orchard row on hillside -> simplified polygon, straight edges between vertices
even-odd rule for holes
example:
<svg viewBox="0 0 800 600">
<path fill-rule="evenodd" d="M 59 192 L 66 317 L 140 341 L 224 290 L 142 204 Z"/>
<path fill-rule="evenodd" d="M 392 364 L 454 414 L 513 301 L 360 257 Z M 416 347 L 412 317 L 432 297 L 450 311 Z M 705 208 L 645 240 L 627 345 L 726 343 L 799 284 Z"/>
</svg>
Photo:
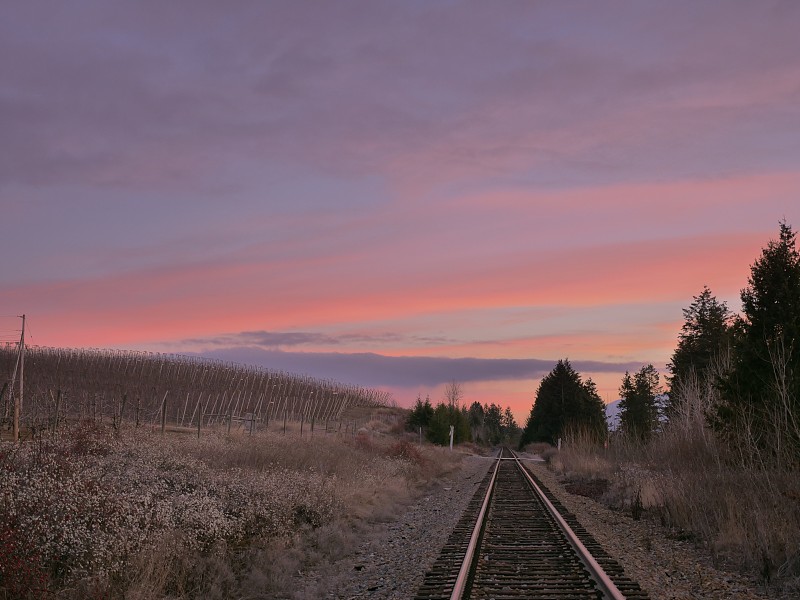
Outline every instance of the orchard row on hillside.
<svg viewBox="0 0 800 600">
<path fill-rule="evenodd" d="M 215 423 L 235 424 L 256 427 L 271 420 L 318 422 L 337 419 L 349 406 L 377 406 L 387 404 L 391 398 L 386 392 L 255 367 L 200 358 L 156 353 L 87 349 L 69 349 L 26 347 L 24 358 L 24 395 L 21 410 L 21 425 L 28 434 L 54 429 L 66 420 L 108 422 L 117 427 L 126 422 L 196 428 Z M 10 428 L 19 392 L 20 354 L 18 344 L 0 347 L 0 421 Z"/>
</svg>

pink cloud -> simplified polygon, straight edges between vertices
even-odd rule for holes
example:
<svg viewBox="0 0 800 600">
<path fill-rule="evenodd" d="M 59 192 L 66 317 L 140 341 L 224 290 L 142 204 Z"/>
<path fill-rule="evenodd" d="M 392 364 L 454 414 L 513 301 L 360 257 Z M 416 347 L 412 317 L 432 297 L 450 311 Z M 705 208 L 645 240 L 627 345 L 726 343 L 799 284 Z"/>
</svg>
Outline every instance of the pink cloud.
<svg viewBox="0 0 800 600">
<path fill-rule="evenodd" d="M 647 303 L 668 298 L 689 300 L 706 283 L 714 289 L 737 289 L 745 284 L 748 265 L 764 242 L 763 236 L 736 234 L 695 237 L 672 240 L 619 243 L 590 249 L 575 249 L 536 256 L 523 256 L 498 268 L 462 266 L 444 274 L 434 269 L 404 278 L 372 271 L 367 280 L 360 270 L 341 270 L 326 259 L 277 264 L 225 262 L 139 271 L 105 278 L 25 286 L 4 290 L 8 303 L 25 306 L 33 319 L 40 319 L 39 331 L 51 344 L 132 344 L 265 327 L 271 329 L 315 328 L 348 323 L 352 325 L 387 319 L 412 322 L 423 315 L 515 306 L 589 306 L 616 303 Z"/>
<path fill-rule="evenodd" d="M 645 301 L 660 297 L 689 298 L 706 283 L 720 293 L 735 292 L 745 284 L 749 265 L 773 231 L 779 213 L 800 188 L 800 175 L 785 173 L 723 180 L 623 186 L 546 193 L 500 192 L 471 196 L 451 204 L 434 207 L 427 215 L 435 223 L 447 222 L 451 210 L 455 227 L 442 232 L 428 231 L 417 206 L 391 208 L 364 218 L 344 223 L 333 232 L 311 237 L 311 247 L 300 238 L 289 238 L 286 243 L 249 246 L 223 260 L 128 272 L 110 277 L 6 289 L 10 297 L 57 314 L 63 308 L 137 323 L 135 339 L 146 339 L 164 326 L 147 327 L 163 314 L 177 335 L 199 328 L 208 331 L 239 330 L 246 319 L 268 320 L 283 328 L 502 306 L 571 305 Z M 389 220 L 397 227 L 374 241 L 374 250 L 357 241 L 364 230 L 381 230 Z M 490 214 L 500 211 L 507 216 L 500 222 L 506 228 L 481 231 Z M 353 238 L 354 243 L 326 253 L 336 235 Z M 406 236 L 416 225 L 423 233 L 408 243 Z M 735 233 L 714 233 L 717 220 Z M 105 325 L 108 340 L 122 327 Z M 765 232 L 750 232 L 754 223 L 765 222 Z M 128 319 L 119 316 L 130 309 Z"/>
</svg>

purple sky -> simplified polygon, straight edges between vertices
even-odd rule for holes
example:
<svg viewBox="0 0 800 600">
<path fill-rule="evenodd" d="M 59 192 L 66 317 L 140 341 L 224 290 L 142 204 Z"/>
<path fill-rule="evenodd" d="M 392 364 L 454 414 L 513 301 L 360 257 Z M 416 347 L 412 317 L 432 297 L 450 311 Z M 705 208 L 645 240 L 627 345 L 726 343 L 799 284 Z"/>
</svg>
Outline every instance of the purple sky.
<svg viewBox="0 0 800 600">
<path fill-rule="evenodd" d="M 28 314 L 33 344 L 205 353 L 325 377 L 390 388 L 400 404 L 410 404 L 420 391 L 438 401 L 443 383 L 459 378 L 467 398 L 510 404 L 521 418 L 530 407 L 539 378 L 564 356 L 597 381 L 604 399 L 613 401 L 623 372 L 650 361 L 662 370 L 675 344 L 683 309 L 706 284 L 735 310 L 751 264 L 784 219 L 800 227 L 800 2 L 228 2 L 24 2 L 0 5 L 0 333 L 18 325 L 5 315 Z"/>
</svg>

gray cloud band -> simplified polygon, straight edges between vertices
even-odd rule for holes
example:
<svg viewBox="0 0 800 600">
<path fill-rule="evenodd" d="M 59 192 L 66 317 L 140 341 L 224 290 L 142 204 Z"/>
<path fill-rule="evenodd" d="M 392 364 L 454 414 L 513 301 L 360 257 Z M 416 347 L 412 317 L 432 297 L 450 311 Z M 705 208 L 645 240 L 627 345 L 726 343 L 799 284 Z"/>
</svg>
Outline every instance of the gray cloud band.
<svg viewBox="0 0 800 600">
<path fill-rule="evenodd" d="M 259 365 L 278 370 L 307 374 L 317 377 L 371 386 L 413 387 L 421 385 L 432 386 L 455 380 L 462 382 L 502 380 L 537 379 L 552 369 L 557 360 L 531 359 L 503 359 L 457 358 L 411 356 L 396 357 L 370 353 L 287 352 L 253 347 L 218 348 L 200 354 L 207 357 L 247 364 Z M 594 361 L 572 361 L 574 368 L 583 373 L 634 371 L 642 365 L 634 362 L 617 363 Z"/>
</svg>

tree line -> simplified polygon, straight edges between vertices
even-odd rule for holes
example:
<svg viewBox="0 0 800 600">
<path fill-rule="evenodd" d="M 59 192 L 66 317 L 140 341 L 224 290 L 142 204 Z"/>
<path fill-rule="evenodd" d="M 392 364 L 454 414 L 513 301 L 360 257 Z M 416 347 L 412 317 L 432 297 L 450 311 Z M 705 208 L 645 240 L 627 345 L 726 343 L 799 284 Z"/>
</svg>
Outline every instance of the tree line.
<svg viewBox="0 0 800 600">
<path fill-rule="evenodd" d="M 421 431 L 429 442 L 446 446 L 450 440 L 450 427 L 453 427 L 453 443 L 471 442 L 482 444 L 496 445 L 501 443 L 510 444 L 517 444 L 521 431 L 509 407 L 504 408 L 493 403 L 487 404 L 472 402 L 468 407 L 462 403 L 463 393 L 461 385 L 453 380 L 445 389 L 445 398 L 434 407 L 428 396 L 423 400 L 421 395 L 417 397 L 416 402 L 407 419 L 407 428 L 411 431 Z"/>
<path fill-rule="evenodd" d="M 785 465 L 800 466 L 800 254 L 797 249 L 796 234 L 784 220 L 780 225 L 778 240 L 770 240 L 752 265 L 747 284 L 741 291 L 742 312 L 735 314 L 705 286 L 683 312 L 684 322 L 679 333 L 677 346 L 668 365 L 667 390 L 661 384 L 659 374 L 651 363 L 634 373 L 626 372 L 619 387 L 621 433 L 645 441 L 688 409 L 687 405 L 699 406 L 706 424 L 731 445 L 746 442 L 748 447 Z M 590 378 L 584 381 L 567 360 L 560 360 L 552 371 L 542 379 L 520 440 L 521 445 L 536 441 L 553 443 L 570 428 L 581 428 L 601 439 L 607 435 L 604 406 Z M 695 402 L 698 397 L 706 399 L 699 405 Z"/>
</svg>

